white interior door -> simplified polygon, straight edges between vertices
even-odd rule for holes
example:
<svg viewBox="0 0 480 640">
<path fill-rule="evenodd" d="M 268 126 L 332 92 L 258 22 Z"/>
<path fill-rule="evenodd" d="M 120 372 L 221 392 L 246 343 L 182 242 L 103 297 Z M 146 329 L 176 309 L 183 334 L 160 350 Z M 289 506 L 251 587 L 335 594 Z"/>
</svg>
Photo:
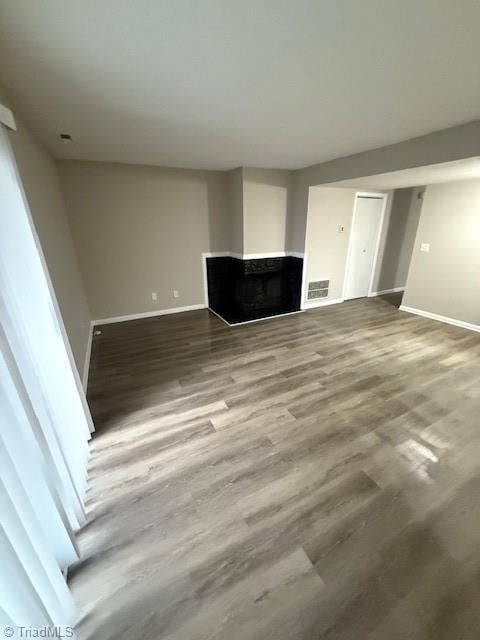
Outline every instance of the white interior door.
<svg viewBox="0 0 480 640">
<path fill-rule="evenodd" d="M 365 196 L 357 195 L 355 203 L 355 208 L 352 226 L 346 278 L 344 299 L 350 299 L 368 296 L 374 267 L 384 205 L 385 196 Z"/>
</svg>

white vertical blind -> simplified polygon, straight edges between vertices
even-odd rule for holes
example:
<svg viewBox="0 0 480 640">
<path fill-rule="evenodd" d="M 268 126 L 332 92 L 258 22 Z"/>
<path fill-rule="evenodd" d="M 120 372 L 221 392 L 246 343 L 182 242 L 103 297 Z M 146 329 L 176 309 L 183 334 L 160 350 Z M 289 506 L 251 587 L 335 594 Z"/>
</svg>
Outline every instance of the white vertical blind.
<svg viewBox="0 0 480 640">
<path fill-rule="evenodd" d="M 0 563 L 0 623 L 23 626 L 68 625 L 74 621 L 74 607 L 62 571 L 79 557 L 74 532 L 83 523 L 89 436 L 92 426 L 90 417 L 39 243 L 32 222 L 5 128 L 0 124 Z"/>
</svg>

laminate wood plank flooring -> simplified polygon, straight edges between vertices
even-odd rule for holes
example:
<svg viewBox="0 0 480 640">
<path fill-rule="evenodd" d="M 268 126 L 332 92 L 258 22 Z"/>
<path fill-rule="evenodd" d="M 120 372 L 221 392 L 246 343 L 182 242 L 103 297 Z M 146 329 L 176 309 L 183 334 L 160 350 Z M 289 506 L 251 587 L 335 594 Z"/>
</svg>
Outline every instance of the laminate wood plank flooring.
<svg viewBox="0 0 480 640">
<path fill-rule="evenodd" d="M 83 640 L 326 640 L 477 640 L 480 636 L 480 335 L 398 311 L 396 296 L 353 301 L 300 314 L 231 328 L 207 310 L 106 325 L 94 339 L 88 396 L 97 430 L 91 444 L 88 521 L 78 535 L 83 558 L 70 572 L 69 580 L 79 611 L 78 635 Z"/>
</svg>

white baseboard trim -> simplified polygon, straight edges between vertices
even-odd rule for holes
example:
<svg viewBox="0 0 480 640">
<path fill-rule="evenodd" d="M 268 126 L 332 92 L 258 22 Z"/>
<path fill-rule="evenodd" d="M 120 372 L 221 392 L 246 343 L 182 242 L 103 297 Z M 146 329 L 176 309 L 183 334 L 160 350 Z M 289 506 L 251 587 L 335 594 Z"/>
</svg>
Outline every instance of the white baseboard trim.
<svg viewBox="0 0 480 640">
<path fill-rule="evenodd" d="M 208 310 L 216 316 L 224 323 L 228 326 L 231 327 L 232 325 L 225 320 L 222 316 L 215 311 L 209 307 L 208 306 Z"/>
<path fill-rule="evenodd" d="M 278 314 L 271 316 L 264 317 L 246 321 L 236 323 L 232 324 L 225 320 L 222 316 L 208 306 L 209 310 L 227 325 L 232 328 L 241 326 L 266 320 L 269 320 L 286 316 L 302 313 L 306 310 L 302 309 L 295 311 Z"/>
<path fill-rule="evenodd" d="M 337 299 L 325 299 L 309 302 L 304 303 L 302 308 L 305 310 L 326 306 L 342 303 L 345 301 L 342 297 Z"/>
<path fill-rule="evenodd" d="M 97 319 L 92 321 L 92 325 L 95 326 L 106 324 L 121 322 L 132 320 L 179 313 L 207 308 L 204 303 L 180 307 L 158 310 L 135 314 Z"/>
<path fill-rule="evenodd" d="M 476 332 L 480 332 L 480 325 L 473 324 L 452 318 L 429 312 L 415 308 L 410 307 L 402 305 L 399 308 L 399 310 L 409 313 L 445 323 Z"/>
<path fill-rule="evenodd" d="M 284 251 L 260 253 L 243 254 L 229 251 L 222 251 L 218 252 L 206 252 L 202 253 L 202 258 L 228 257 L 231 257 L 244 260 L 259 259 L 267 258 L 284 257 L 290 256 L 300 258 L 304 258 L 304 254 L 300 252 L 288 251 Z"/>
<path fill-rule="evenodd" d="M 239 259 L 248 260 L 255 259 L 272 258 L 285 257 L 290 254 L 284 251 L 278 251 L 276 252 L 257 253 L 245 254 L 232 254 L 232 257 L 241 258 Z"/>
<path fill-rule="evenodd" d="M 89 337 L 88 337 L 86 353 L 84 362 L 82 378 L 82 385 L 85 392 L 87 391 L 88 380 L 90 364 L 92 346 L 93 332 L 93 322 L 91 320 L 89 330 Z"/>
<path fill-rule="evenodd" d="M 400 286 L 402 287 L 397 287 L 395 288 L 371 292 L 368 295 L 368 297 L 372 297 L 384 295 L 394 293 L 402 292 L 405 290 L 405 286 Z"/>
</svg>

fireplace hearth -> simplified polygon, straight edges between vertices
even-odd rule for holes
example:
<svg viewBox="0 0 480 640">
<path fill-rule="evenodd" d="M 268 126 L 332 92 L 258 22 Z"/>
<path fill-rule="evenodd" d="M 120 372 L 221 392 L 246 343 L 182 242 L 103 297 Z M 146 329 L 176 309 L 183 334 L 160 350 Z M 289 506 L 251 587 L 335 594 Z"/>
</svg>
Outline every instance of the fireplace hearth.
<svg viewBox="0 0 480 640">
<path fill-rule="evenodd" d="M 207 258 L 207 272 L 209 307 L 231 324 L 292 312 L 300 310 L 303 259 L 292 256 L 243 260 L 231 257 L 215 257 Z"/>
</svg>

